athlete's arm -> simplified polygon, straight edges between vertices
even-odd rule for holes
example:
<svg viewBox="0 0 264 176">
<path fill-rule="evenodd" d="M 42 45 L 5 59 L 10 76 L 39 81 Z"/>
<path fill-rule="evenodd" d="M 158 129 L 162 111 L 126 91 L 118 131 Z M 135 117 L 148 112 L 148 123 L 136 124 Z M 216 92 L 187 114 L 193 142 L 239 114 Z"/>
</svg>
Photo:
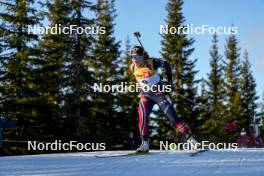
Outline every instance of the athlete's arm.
<svg viewBox="0 0 264 176">
<path fill-rule="evenodd" d="M 154 69 L 161 68 L 165 69 L 169 85 L 170 84 L 172 84 L 172 73 L 170 65 L 167 61 L 162 61 L 164 60 L 154 58 L 153 61 Z"/>
</svg>

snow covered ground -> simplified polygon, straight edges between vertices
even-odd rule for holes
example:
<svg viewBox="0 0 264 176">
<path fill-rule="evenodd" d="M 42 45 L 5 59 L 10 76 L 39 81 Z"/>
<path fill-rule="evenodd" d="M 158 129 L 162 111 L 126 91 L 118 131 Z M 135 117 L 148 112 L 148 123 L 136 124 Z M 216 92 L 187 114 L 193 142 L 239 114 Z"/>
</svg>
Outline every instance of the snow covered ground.
<svg viewBox="0 0 264 176">
<path fill-rule="evenodd" d="M 199 176 L 203 175 L 232 176 L 264 176 L 264 149 L 242 149 L 234 151 L 212 151 L 201 153 L 194 157 L 190 157 L 188 151 L 150 151 L 155 153 L 151 155 L 133 156 L 119 157 L 99 158 L 94 155 L 108 155 L 128 153 L 130 151 L 109 151 L 86 153 L 53 154 L 22 156 L 0 157 L 0 176 L 23 175 L 45 176 L 43 175 L 66 176 L 70 175 L 77 176 L 81 175 L 90 176 L 99 176 L 103 175 L 110 176 L 116 176 L 120 175 L 125 176 L 144 176 L 148 175 L 155 176 L 165 176 L 169 175 L 174 176 Z"/>
</svg>

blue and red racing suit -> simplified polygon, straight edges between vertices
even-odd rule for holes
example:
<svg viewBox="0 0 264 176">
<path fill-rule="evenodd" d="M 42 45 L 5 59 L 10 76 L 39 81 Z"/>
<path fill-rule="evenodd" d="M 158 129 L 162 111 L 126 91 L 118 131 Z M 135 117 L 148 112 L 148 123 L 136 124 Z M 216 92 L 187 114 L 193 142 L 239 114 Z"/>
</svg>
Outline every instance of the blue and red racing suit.
<svg viewBox="0 0 264 176">
<path fill-rule="evenodd" d="M 148 91 L 141 91 L 140 96 L 140 100 L 138 108 L 139 122 L 139 128 L 140 134 L 142 139 L 147 139 L 149 135 L 148 124 L 148 117 L 151 112 L 154 105 L 157 104 L 162 111 L 165 115 L 175 126 L 181 134 L 185 133 L 188 129 L 187 125 L 178 117 L 174 108 L 172 104 L 167 99 L 164 92 L 154 91 L 156 92 Z M 158 72 L 158 68 L 162 68 L 166 70 L 167 79 L 169 83 L 172 83 L 172 74 L 170 66 L 167 62 L 159 59 L 153 58 L 149 58 L 144 61 L 143 66 L 138 67 L 132 63 L 130 68 L 134 75 L 137 83 L 147 85 L 162 85 L 160 75 Z"/>
</svg>

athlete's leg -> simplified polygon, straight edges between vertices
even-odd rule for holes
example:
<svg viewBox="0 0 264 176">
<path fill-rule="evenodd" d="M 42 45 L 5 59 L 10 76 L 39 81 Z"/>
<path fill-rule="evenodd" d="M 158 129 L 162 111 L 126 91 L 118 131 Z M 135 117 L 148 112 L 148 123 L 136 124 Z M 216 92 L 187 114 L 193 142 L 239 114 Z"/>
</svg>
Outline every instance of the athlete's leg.
<svg viewBox="0 0 264 176">
<path fill-rule="evenodd" d="M 149 99 L 142 95 L 140 100 L 138 109 L 139 119 L 139 128 L 141 139 L 142 142 L 140 146 L 136 151 L 136 152 L 141 153 L 147 153 L 149 150 L 149 141 L 148 136 L 149 138 L 148 121 L 148 117 L 153 107 L 154 103 L 153 101 Z"/>
<path fill-rule="evenodd" d="M 177 116 L 176 112 L 172 104 L 172 103 L 169 102 L 164 95 L 156 95 L 151 97 L 153 101 L 155 101 L 163 112 L 164 112 L 165 116 L 169 119 L 178 130 L 181 134 L 183 134 L 187 132 L 189 130 L 188 127 L 179 116 Z"/>
<path fill-rule="evenodd" d="M 183 121 L 182 119 L 178 117 L 174 108 L 172 104 L 168 101 L 164 95 L 159 95 L 157 96 L 153 96 L 153 101 L 154 101 L 158 104 L 160 108 L 164 113 L 167 118 L 172 122 L 181 134 L 182 135 L 181 140 L 183 142 L 187 142 L 191 144 L 196 144 L 198 143 L 194 137 L 192 135 L 188 127 Z M 197 150 L 197 146 L 195 145 L 191 147 Z"/>
<path fill-rule="evenodd" d="M 139 130 L 141 138 L 146 139 L 147 139 L 149 135 L 148 122 L 148 117 L 152 110 L 154 103 L 153 101 L 149 99 L 145 96 L 142 95 L 140 99 L 138 110 L 139 118 Z"/>
</svg>

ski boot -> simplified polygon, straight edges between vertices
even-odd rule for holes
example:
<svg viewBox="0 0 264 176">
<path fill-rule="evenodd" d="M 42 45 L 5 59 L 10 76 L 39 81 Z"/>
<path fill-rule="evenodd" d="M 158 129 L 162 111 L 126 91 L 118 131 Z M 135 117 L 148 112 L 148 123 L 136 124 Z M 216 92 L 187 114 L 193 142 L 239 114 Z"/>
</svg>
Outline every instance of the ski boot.
<svg viewBox="0 0 264 176">
<path fill-rule="evenodd" d="M 148 153 L 149 151 L 149 139 L 142 139 L 142 142 L 140 146 L 136 151 L 136 153 Z"/>
<path fill-rule="evenodd" d="M 192 149 L 195 150 L 199 150 L 201 147 L 197 141 L 188 130 L 187 132 L 186 132 L 182 135 L 181 140 L 183 143 L 187 143 L 190 144 Z"/>
</svg>

